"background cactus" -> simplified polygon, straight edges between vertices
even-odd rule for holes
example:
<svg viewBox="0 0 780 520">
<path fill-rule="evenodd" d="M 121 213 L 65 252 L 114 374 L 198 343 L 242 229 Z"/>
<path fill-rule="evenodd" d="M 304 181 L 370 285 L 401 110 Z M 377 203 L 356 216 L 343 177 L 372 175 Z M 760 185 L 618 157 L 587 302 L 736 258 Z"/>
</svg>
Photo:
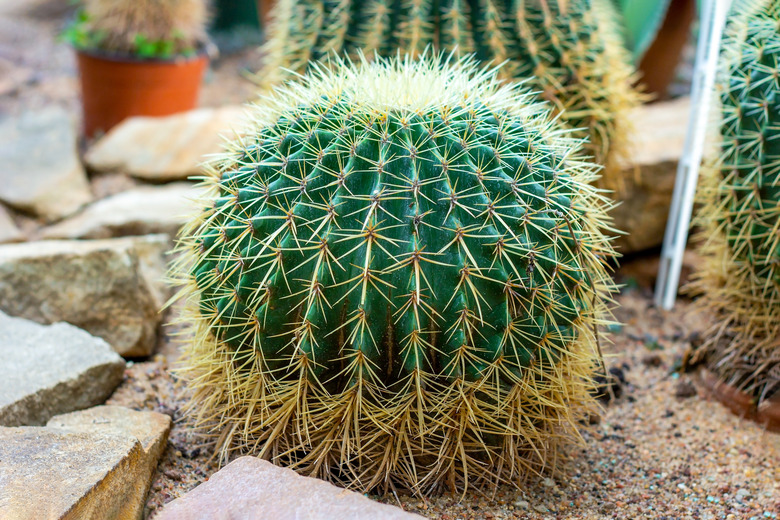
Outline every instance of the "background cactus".
<svg viewBox="0 0 780 520">
<path fill-rule="evenodd" d="M 470 61 L 412 60 L 408 58 L 319 67 L 299 83 L 291 83 L 257 105 L 250 135 L 215 162 L 207 181 L 214 192 L 206 210 L 181 235 L 182 256 L 174 271 L 190 307 L 182 319 L 195 327 L 195 340 L 187 345 L 187 364 L 181 373 L 192 394 L 187 416 L 215 441 L 221 455 L 251 451 L 306 472 L 368 490 L 378 485 L 407 487 L 426 494 L 444 481 L 455 487 L 474 481 L 511 481 L 531 471 L 553 468 L 590 398 L 597 347 L 594 335 L 612 285 L 602 265 L 613 253 L 602 231 L 606 202 L 590 185 L 595 169 L 576 154 L 579 144 L 549 118 L 548 111 L 515 86 L 500 86 L 493 73 L 478 71 Z"/>
<path fill-rule="evenodd" d="M 723 379 L 762 399 L 777 391 L 780 380 L 780 185 L 780 145 L 778 140 L 780 124 L 780 34 L 777 29 L 780 18 L 780 0 L 737 1 L 721 55 L 719 93 L 722 108 L 719 156 L 703 174 L 699 197 L 703 207 L 699 218 L 704 228 L 703 262 L 693 289 L 702 295 L 700 303 L 717 314 L 718 320 L 714 334 L 701 351 L 707 358 L 709 367 Z"/>
<path fill-rule="evenodd" d="M 362 1 L 280 0 L 276 6 L 259 81 L 267 85 L 279 83 L 288 70 L 303 74 L 311 60 L 319 60 L 332 52 L 355 56 L 359 50 L 367 56 L 393 56 L 398 52 L 419 55 L 428 45 L 443 51 L 473 52 L 483 62 L 502 66 L 500 74 L 507 79 L 527 78 L 527 86 L 541 93 L 570 127 L 583 130 L 580 135 L 589 139 L 584 149 L 599 164 L 605 165 L 603 186 L 613 189 L 620 188 L 621 158 L 625 153 L 631 130 L 628 112 L 640 102 L 641 96 L 632 88 L 633 72 L 610 0 L 450 0 L 435 2 L 427 0 L 378 0 Z"/>
</svg>

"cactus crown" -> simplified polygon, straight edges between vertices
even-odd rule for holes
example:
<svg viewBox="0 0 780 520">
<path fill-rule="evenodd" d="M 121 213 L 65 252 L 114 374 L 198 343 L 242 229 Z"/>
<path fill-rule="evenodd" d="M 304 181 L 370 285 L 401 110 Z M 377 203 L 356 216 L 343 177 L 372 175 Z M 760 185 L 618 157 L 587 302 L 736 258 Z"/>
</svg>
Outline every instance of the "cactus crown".
<svg viewBox="0 0 780 520">
<path fill-rule="evenodd" d="M 711 367 L 724 378 L 761 398 L 769 395 L 780 386 L 780 349 L 777 342 L 780 332 L 780 242 L 778 232 L 780 217 L 780 145 L 777 140 L 777 129 L 780 124 L 780 0 L 737 1 L 721 54 L 719 89 L 722 111 L 720 123 L 720 155 L 704 173 L 699 192 L 702 209 L 700 218 L 706 240 L 703 247 L 705 261 L 693 289 L 702 295 L 701 304 L 716 311 L 720 318 L 717 333 L 705 348 Z"/>
<path fill-rule="evenodd" d="M 372 0 L 363 2 L 298 0 L 280 0 L 265 49 L 265 63 L 258 77 L 263 84 L 277 84 L 286 70 L 303 74 L 310 62 L 334 53 L 355 56 L 359 50 L 367 56 L 394 56 L 397 52 L 417 56 L 430 46 L 440 50 L 475 54 L 481 62 L 502 66 L 500 73 L 504 78 L 527 78 L 527 86 L 541 93 L 571 128 L 580 129 L 580 136 L 589 138 L 586 150 L 598 164 L 606 164 L 604 186 L 612 189 L 619 188 L 620 161 L 627 145 L 626 136 L 631 130 L 628 111 L 639 103 L 641 96 L 631 87 L 633 72 L 628 54 L 623 48 L 610 0 L 526 0 L 520 1 L 484 0 L 474 1 L 454 0 L 434 1 Z"/>
<path fill-rule="evenodd" d="M 548 117 L 547 111 L 515 86 L 500 86 L 493 71 L 479 71 L 470 60 L 450 62 L 440 57 L 414 61 L 408 58 L 312 67 L 312 74 L 267 96 L 254 108 L 250 134 L 215 162 L 207 182 L 214 192 L 206 211 L 183 232 L 179 248 L 184 254 L 174 270 L 191 307 L 182 319 L 197 329 L 182 375 L 193 393 L 188 415 L 215 439 L 223 457 L 233 450 L 254 451 L 295 468 L 367 490 L 379 485 L 396 485 L 426 494 L 443 481 L 464 486 L 470 480 L 514 480 L 530 470 L 550 469 L 587 403 L 595 357 L 594 327 L 602 318 L 611 284 L 602 264 L 613 252 L 602 232 L 606 202 L 590 185 L 595 168 L 577 157 L 578 143 Z"/>
</svg>

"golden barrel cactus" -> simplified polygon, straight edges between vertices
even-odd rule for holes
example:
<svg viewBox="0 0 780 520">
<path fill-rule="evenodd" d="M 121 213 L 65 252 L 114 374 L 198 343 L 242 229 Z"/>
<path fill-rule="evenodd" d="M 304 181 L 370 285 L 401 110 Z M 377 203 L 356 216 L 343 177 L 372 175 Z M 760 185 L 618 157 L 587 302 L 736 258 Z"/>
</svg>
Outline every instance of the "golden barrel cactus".
<svg viewBox="0 0 780 520">
<path fill-rule="evenodd" d="M 194 328 L 194 340 L 186 344 L 186 365 L 180 373 L 191 395 L 186 415 L 226 459 L 233 453 L 254 453 L 305 472 L 365 490 L 393 485 L 425 495 L 445 483 L 457 488 L 479 482 L 515 481 L 530 471 L 552 470 L 592 400 L 592 373 L 598 362 L 596 326 L 603 320 L 612 285 L 603 265 L 614 254 L 604 233 L 606 202 L 590 184 L 596 169 L 578 155 L 579 142 L 550 118 L 548 111 L 516 86 L 498 84 L 494 72 L 481 71 L 470 61 L 379 59 L 371 63 L 339 62 L 330 67 L 317 67 L 299 82 L 289 84 L 255 106 L 251 131 L 214 163 L 206 182 L 212 191 L 201 214 L 182 233 L 174 275 L 188 304 L 181 321 Z"/>
</svg>

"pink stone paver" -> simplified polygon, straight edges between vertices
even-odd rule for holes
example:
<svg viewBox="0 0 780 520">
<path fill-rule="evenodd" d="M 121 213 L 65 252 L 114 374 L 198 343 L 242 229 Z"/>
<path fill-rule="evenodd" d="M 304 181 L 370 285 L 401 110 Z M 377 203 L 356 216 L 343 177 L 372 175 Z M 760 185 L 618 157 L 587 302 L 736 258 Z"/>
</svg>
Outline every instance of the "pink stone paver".
<svg viewBox="0 0 780 520">
<path fill-rule="evenodd" d="M 153 520 L 187 520 L 204 519 L 259 520 L 413 520 L 422 518 L 397 507 L 373 501 L 358 493 L 337 487 L 327 482 L 314 478 L 300 476 L 290 469 L 278 467 L 262 459 L 247 456 L 236 459 L 192 491 L 166 505 Z"/>
</svg>

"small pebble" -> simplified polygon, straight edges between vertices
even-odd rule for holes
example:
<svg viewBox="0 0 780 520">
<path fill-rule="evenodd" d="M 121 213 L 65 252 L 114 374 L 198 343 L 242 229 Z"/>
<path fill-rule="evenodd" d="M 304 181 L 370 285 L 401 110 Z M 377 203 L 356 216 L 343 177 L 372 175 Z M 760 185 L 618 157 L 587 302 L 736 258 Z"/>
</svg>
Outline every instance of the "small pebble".
<svg viewBox="0 0 780 520">
<path fill-rule="evenodd" d="M 693 383 L 686 379 L 683 379 L 678 381 L 675 387 L 675 396 L 679 399 L 683 399 L 693 397 L 697 395 L 696 388 Z"/>
<path fill-rule="evenodd" d="M 164 475 L 169 478 L 176 481 L 181 481 L 185 478 L 184 477 L 183 473 L 177 470 L 170 469 L 164 471 Z"/>
<path fill-rule="evenodd" d="M 643 365 L 650 367 L 659 367 L 663 365 L 663 361 L 660 355 L 656 354 L 647 354 L 649 355 L 643 356 L 642 361 Z"/>
<path fill-rule="evenodd" d="M 619 367 L 611 367 L 606 376 L 603 373 L 595 375 L 594 380 L 597 384 L 596 396 L 601 400 L 607 402 L 620 398 L 623 392 L 623 386 L 627 383 L 623 369 Z"/>
</svg>

